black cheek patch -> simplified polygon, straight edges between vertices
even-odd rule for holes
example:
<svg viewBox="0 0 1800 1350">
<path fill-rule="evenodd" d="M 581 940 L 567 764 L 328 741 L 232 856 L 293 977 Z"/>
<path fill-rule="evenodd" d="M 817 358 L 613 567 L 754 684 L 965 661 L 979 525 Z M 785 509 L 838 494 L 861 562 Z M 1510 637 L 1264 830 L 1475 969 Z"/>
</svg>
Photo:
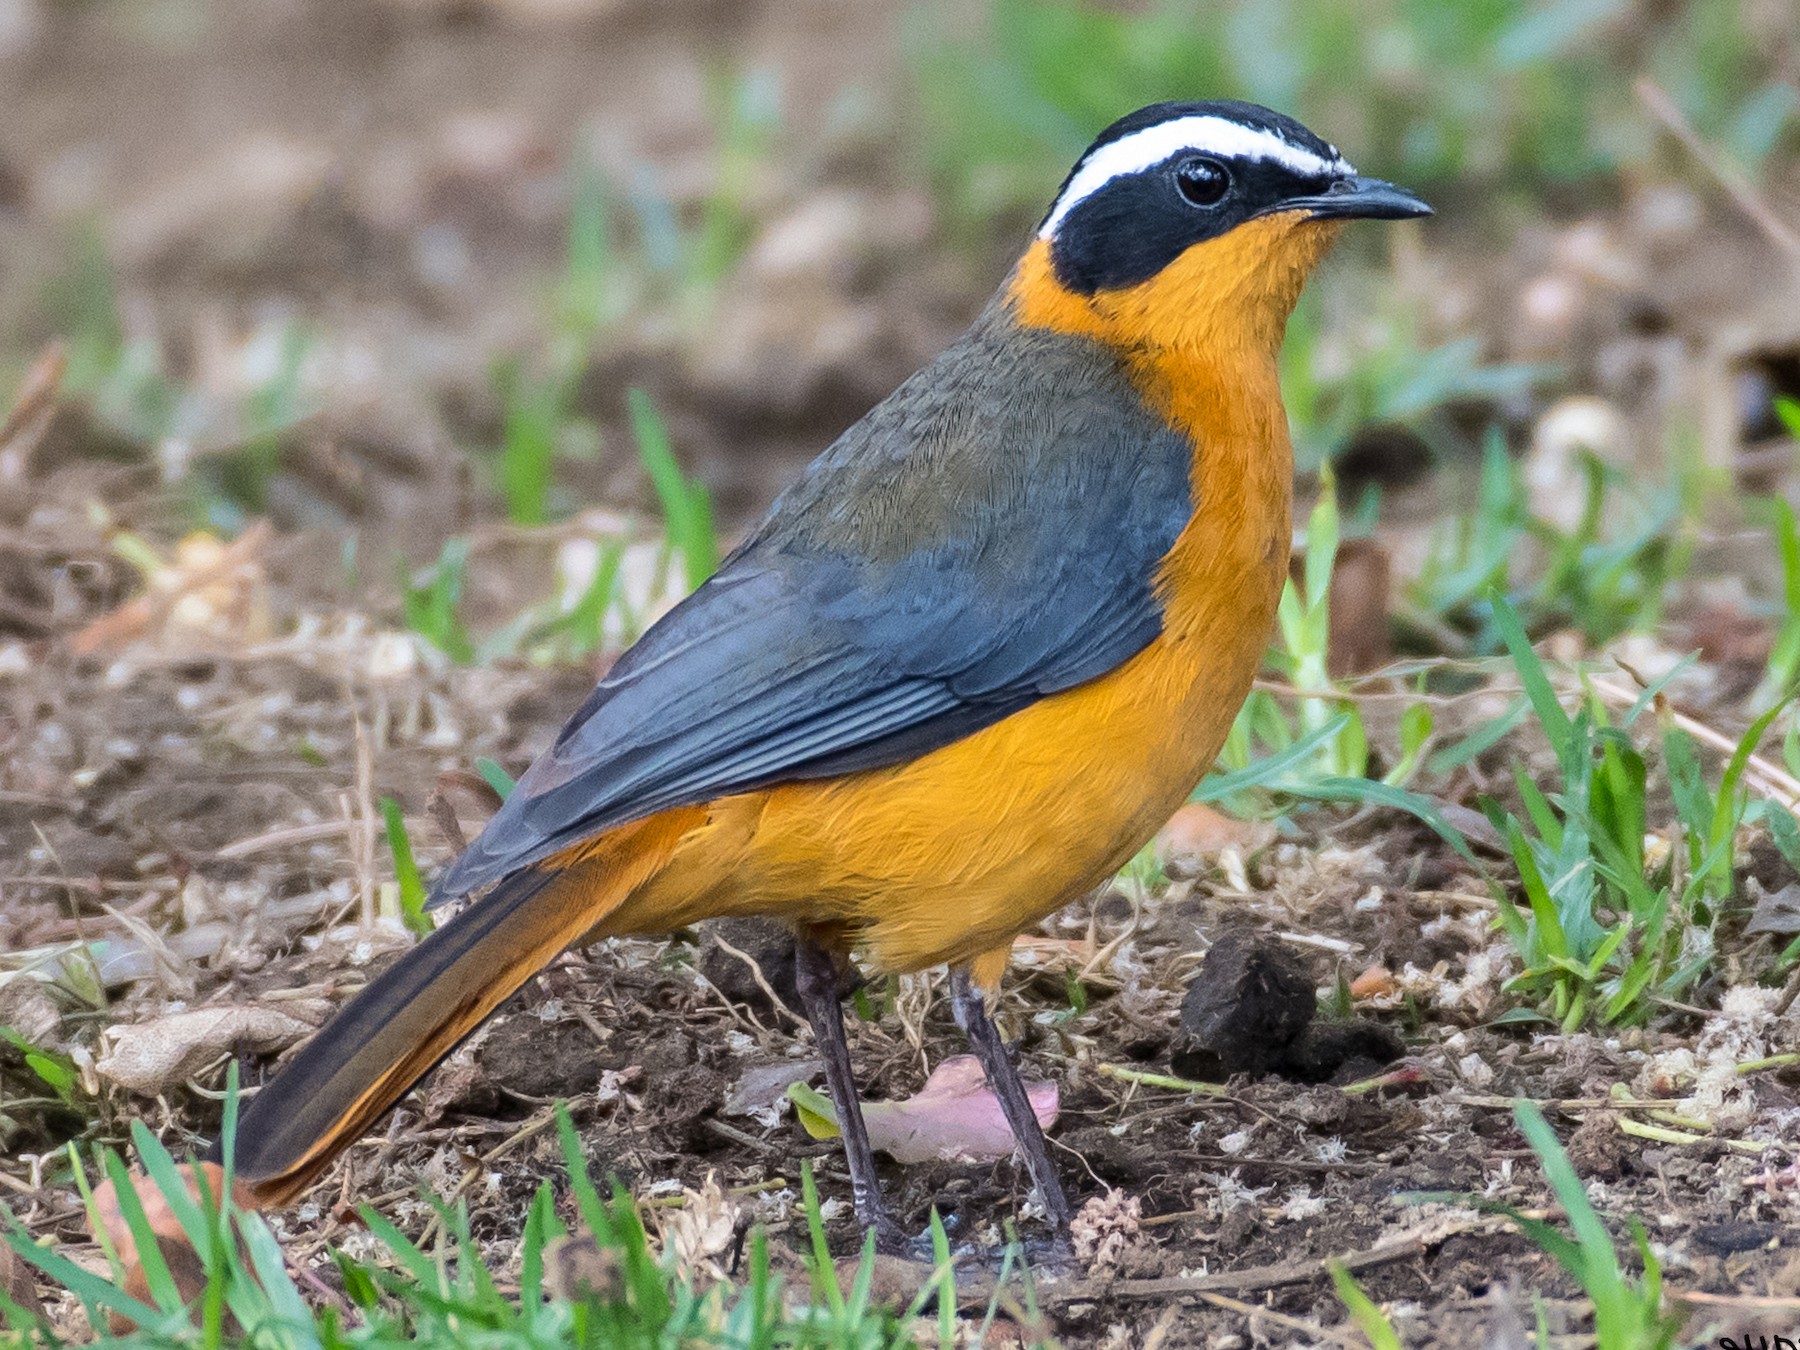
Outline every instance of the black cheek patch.
<svg viewBox="0 0 1800 1350">
<path fill-rule="evenodd" d="M 1080 202 L 1061 219 L 1051 243 L 1050 260 L 1057 280 L 1071 291 L 1082 295 L 1134 286 L 1151 279 L 1194 244 L 1223 234 L 1246 218 L 1232 193 L 1216 208 L 1196 208 L 1180 196 L 1167 169 L 1162 168 L 1113 180 Z"/>
</svg>

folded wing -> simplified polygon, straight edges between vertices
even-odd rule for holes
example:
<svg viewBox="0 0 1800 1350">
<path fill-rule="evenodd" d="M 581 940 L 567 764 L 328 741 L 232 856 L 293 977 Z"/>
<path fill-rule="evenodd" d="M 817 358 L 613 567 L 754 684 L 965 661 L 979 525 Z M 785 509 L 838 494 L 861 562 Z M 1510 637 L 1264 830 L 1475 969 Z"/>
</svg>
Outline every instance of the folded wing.
<svg viewBox="0 0 1800 1350">
<path fill-rule="evenodd" d="M 438 900 L 470 893 L 611 827 L 659 812 L 787 781 L 834 776 L 910 759 L 973 733 L 1048 695 L 1097 677 L 1138 653 L 1161 629 L 1155 571 L 1191 514 L 1190 446 L 1146 408 L 1112 355 L 1078 339 L 1015 330 L 993 314 L 829 449 L 715 576 L 649 630 L 600 683 L 481 835 L 439 881 Z"/>
</svg>

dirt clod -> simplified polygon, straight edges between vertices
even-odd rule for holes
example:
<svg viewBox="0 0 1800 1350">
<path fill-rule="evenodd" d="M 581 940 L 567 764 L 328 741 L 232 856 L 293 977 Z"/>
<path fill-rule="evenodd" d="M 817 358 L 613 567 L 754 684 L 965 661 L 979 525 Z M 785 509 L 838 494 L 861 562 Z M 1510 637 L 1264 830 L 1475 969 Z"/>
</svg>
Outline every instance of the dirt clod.
<svg viewBox="0 0 1800 1350">
<path fill-rule="evenodd" d="M 1246 932 L 1228 932 L 1215 942 L 1187 990 L 1181 1012 L 1182 1037 L 1172 1052 L 1172 1067 L 1182 1075 L 1213 1082 L 1238 1073 L 1259 1075 L 1272 1071 L 1313 1016 L 1315 1008 L 1314 984 L 1300 963 L 1284 945 Z"/>
<path fill-rule="evenodd" d="M 764 985 L 793 1010 L 801 1006 L 795 982 L 794 934 L 786 925 L 760 918 L 727 918 L 701 924 L 702 942 L 695 962 L 699 971 L 713 986 L 734 1003 L 746 1004 L 760 1013 L 774 1011 Z"/>
<path fill-rule="evenodd" d="M 1170 1055 L 1175 1073 L 1204 1081 L 1220 1081 L 1234 1074 L 1277 1074 L 1304 1083 L 1353 1080 L 1399 1058 L 1404 1049 L 1389 1029 L 1373 1022 L 1315 1023 L 1316 1003 L 1313 980 L 1290 950 L 1277 941 L 1244 932 L 1228 932 L 1214 944 L 1187 990 L 1181 1012 L 1181 1033 Z"/>
</svg>

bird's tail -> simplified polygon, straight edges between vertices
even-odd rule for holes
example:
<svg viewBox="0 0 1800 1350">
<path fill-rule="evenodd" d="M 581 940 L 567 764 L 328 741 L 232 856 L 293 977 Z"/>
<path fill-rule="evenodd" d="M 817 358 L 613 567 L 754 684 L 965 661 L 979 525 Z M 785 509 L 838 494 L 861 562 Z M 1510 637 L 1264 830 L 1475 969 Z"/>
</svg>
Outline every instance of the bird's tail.
<svg viewBox="0 0 1800 1350">
<path fill-rule="evenodd" d="M 279 1206 L 290 1201 L 503 1001 L 582 934 L 597 927 L 666 862 L 696 813 L 682 809 L 628 824 L 506 879 L 394 963 L 357 995 L 250 1101 L 237 1124 L 235 1170 L 259 1206 Z"/>
</svg>

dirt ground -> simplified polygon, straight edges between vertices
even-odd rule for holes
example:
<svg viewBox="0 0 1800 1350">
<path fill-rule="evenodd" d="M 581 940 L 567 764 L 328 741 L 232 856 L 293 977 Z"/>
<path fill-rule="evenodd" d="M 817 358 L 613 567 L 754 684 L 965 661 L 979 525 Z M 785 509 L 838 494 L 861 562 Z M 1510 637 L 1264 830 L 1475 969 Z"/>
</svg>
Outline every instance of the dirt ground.
<svg viewBox="0 0 1800 1350">
<path fill-rule="evenodd" d="M 1729 1090 L 1734 1135 L 1764 1140 L 1752 1154 L 1719 1143 L 1660 1145 L 1623 1134 L 1608 1094 L 1676 1099 L 1675 1063 L 1708 1037 L 1735 1062 L 1780 1048 L 1766 1003 L 1731 1019 L 1673 1011 L 1652 1030 L 1606 1038 L 1491 1025 L 1510 964 L 1491 929 L 1493 899 L 1462 860 L 1410 821 L 1307 816 L 1293 835 L 1149 896 L 1123 886 L 1057 917 L 1025 942 L 1000 1015 L 1029 1072 L 1061 1085 L 1061 1119 L 1052 1137 L 1065 1184 L 1080 1198 L 1117 1188 L 1140 1208 L 1101 1227 L 1119 1233 L 1115 1293 L 1067 1302 L 1051 1282 L 1039 1294 L 1064 1344 L 1133 1344 L 1153 1324 L 1174 1344 L 1325 1343 L 1341 1332 L 1343 1310 L 1311 1261 L 1363 1255 L 1359 1278 L 1373 1297 L 1395 1305 L 1409 1344 L 1523 1344 L 1534 1292 L 1549 1297 L 1551 1325 L 1580 1325 L 1571 1282 L 1506 1224 L 1449 1200 L 1408 1205 L 1406 1193 L 1459 1193 L 1541 1208 L 1543 1185 L 1509 1113 L 1515 1095 L 1545 1102 L 1603 1213 L 1641 1216 L 1674 1287 L 1718 1293 L 1800 1295 L 1800 1261 L 1791 1249 L 1795 1167 L 1786 1141 L 1800 1112 L 1791 1070 L 1762 1073 Z M 178 1147 L 216 1130 L 225 1061 L 235 1058 L 252 1084 L 406 939 L 391 917 L 363 921 L 361 889 L 378 885 L 370 794 L 405 800 L 427 865 L 450 856 L 423 804 L 434 787 L 474 826 L 484 807 L 465 767 L 479 754 L 519 769 L 586 687 L 584 672 L 451 669 L 348 613 L 299 617 L 296 636 L 210 650 L 193 640 L 102 661 L 11 643 L 1 706 L 10 752 L 0 820 L 9 872 L 0 946 L 51 958 L 91 942 L 111 996 L 87 1010 L 13 984 L 6 1020 L 71 1046 L 97 1094 L 103 1139 L 140 1114 Z M 856 1244 L 836 1144 L 808 1140 L 781 1101 L 789 1081 L 820 1081 L 807 1038 L 726 964 L 715 985 L 697 975 L 704 944 L 689 933 L 669 942 L 619 941 L 559 960 L 278 1225 L 296 1262 L 321 1261 L 324 1245 L 365 1241 L 346 1206 L 372 1200 L 416 1232 L 430 1221 L 420 1187 L 470 1199 L 477 1233 L 504 1255 L 539 1179 L 561 1172 L 546 1108 L 567 1098 L 593 1161 L 651 1199 L 716 1180 L 739 1215 L 794 1243 L 798 1160 L 813 1159 L 844 1252 Z M 1378 965 L 1402 974 L 1365 990 L 1355 1012 L 1399 1036 L 1405 1060 L 1346 1065 L 1336 1085 L 1235 1077 L 1221 1097 L 1189 1096 L 1112 1076 L 1169 1072 L 1183 989 L 1220 934 L 1248 928 L 1289 946 L 1321 989 Z M 904 1097 L 959 1043 L 936 976 L 898 981 L 884 1017 L 852 1023 L 853 1050 L 869 1097 Z M 84 1113 L 36 1100 L 9 1063 L 5 1179 L 32 1230 L 85 1244 L 77 1197 L 41 1179 L 59 1141 L 85 1128 Z M 1027 1198 L 1014 1166 L 884 1166 L 898 1213 L 920 1229 L 935 1204 L 961 1240 L 991 1247 Z M 1761 882 L 1770 893 L 1797 879 L 1771 853 Z M 182 1012 L 231 1009 L 226 1026 L 195 1029 Z M 1732 977 L 1727 963 L 1695 998 L 1710 1004 Z M 1079 974 L 1087 1006 L 1072 1012 L 1067 973 Z M 1173 1299 L 1185 1282 L 1222 1303 Z"/>
<path fill-rule="evenodd" d="M 325 335 L 309 388 L 330 390 L 294 436 L 266 513 L 274 525 L 161 599 L 120 556 L 122 529 L 173 557 L 181 509 L 156 457 L 68 405 L 26 457 L 0 461 L 0 946 L 10 969 L 59 967 L 64 994 L 27 978 L 0 984 L 0 1022 L 72 1055 L 81 1083 L 61 1102 L 9 1051 L 0 1056 L 0 1187 L 32 1231 L 91 1254 L 75 1194 L 54 1182 L 58 1147 L 74 1136 L 116 1141 L 141 1116 L 179 1151 L 216 1131 L 227 1063 L 253 1085 L 402 946 L 376 802 L 393 796 L 428 870 L 493 807 L 473 762 L 521 771 L 586 692 L 592 665 L 455 667 L 401 627 L 384 546 L 419 561 L 457 530 L 489 540 L 474 613 L 505 614 L 542 588 L 550 546 L 499 525 L 458 450 L 493 429 L 490 362 L 531 337 L 569 203 L 559 169 L 586 128 L 607 165 L 654 161 L 678 200 L 705 171 L 704 82 L 720 54 L 786 72 L 785 155 L 758 189 L 762 232 L 742 275 L 699 329 L 644 319 L 587 373 L 583 407 L 615 431 L 626 384 L 647 384 L 728 523 L 737 521 L 973 313 L 995 270 L 943 244 L 894 152 L 865 150 L 892 99 L 894 26 L 876 3 L 642 6 L 494 0 L 393 2 L 246 9 L 198 44 L 179 40 L 192 6 L 31 8 L 37 35 L 11 55 L 0 135 L 0 327 L 18 367 L 57 329 L 38 281 L 63 271 L 71 220 L 101 220 L 127 321 L 175 345 L 199 386 L 229 391 L 272 316 L 302 315 Z M 1087 1277 L 1039 1287 L 1046 1328 L 1067 1346 L 1359 1344 L 1319 1262 L 1343 1257 L 1411 1344 L 1526 1346 L 1541 1294 L 1557 1344 L 1583 1344 L 1579 1289 L 1542 1251 L 1457 1196 L 1545 1209 L 1549 1193 L 1510 1112 L 1515 1096 L 1542 1102 L 1622 1246 L 1637 1215 L 1673 1289 L 1694 1295 L 1692 1336 L 1796 1333 L 1800 1314 L 1754 1302 L 1800 1298 L 1800 1076 L 1791 1065 L 1721 1081 L 1719 1069 L 1791 1049 L 1795 1013 L 1739 991 L 1771 943 L 1731 929 L 1690 1005 L 1608 1038 L 1497 1021 L 1512 972 L 1488 882 L 1421 826 L 1393 813 L 1311 810 L 1274 834 L 1228 830 L 1179 880 L 1146 891 L 1123 881 L 1024 938 L 999 1016 L 1028 1070 L 1062 1092 L 1053 1150 L 1073 1196 L 1123 1195 L 1086 1216 L 1103 1258 Z M 808 1138 L 784 1100 L 790 1081 L 821 1082 L 808 1037 L 701 934 L 615 942 L 559 959 L 277 1225 L 292 1260 L 331 1280 L 325 1247 L 368 1243 L 347 1206 L 373 1202 L 415 1234 L 432 1222 L 420 1188 L 469 1199 L 477 1235 L 505 1258 L 539 1179 L 560 1174 L 549 1104 L 567 1099 L 593 1162 L 657 1205 L 688 1190 L 798 1246 L 798 1162 L 813 1160 L 843 1253 L 856 1245 L 837 1145 Z M 1499 356 L 1565 360 L 1573 388 L 1617 399 L 1637 427 L 1698 415 L 1705 456 L 1728 469 L 1766 433 L 1733 410 L 1744 377 L 1780 382 L 1798 306 L 1751 225 L 1693 196 L 1603 208 L 1491 256 L 1475 232 L 1428 255 L 1398 254 L 1396 283 L 1434 296 L 1442 324 L 1476 323 Z M 1400 1061 L 1353 1060 L 1321 1084 L 1239 1075 L 1216 1097 L 1141 1082 L 1172 1071 L 1182 995 L 1220 936 L 1248 930 L 1287 948 L 1328 1003 L 1355 982 L 1354 1014 L 1399 1038 Z M 866 1096 L 898 1099 L 961 1046 L 938 975 L 871 985 L 879 1017 L 850 1025 Z M 933 1204 L 974 1248 L 1043 1233 L 1015 1166 L 883 1163 L 902 1222 L 921 1229 Z M 1697 1144 L 1627 1134 L 1634 1101 L 1688 1099 L 1697 1069 L 1718 1129 Z M 1534 745 L 1516 736 L 1485 753 L 1440 794 L 1462 805 L 1503 786 Z M 640 471 L 616 457 L 573 469 L 566 488 L 626 508 L 649 500 Z M 1691 698 L 1729 709 L 1738 656 L 1720 639 Z M 1701 588 L 1672 617 L 1673 647 L 1717 629 L 1717 597 Z M 1444 702 L 1444 719 L 1473 725 L 1506 704 L 1481 688 Z M 1764 895 L 1800 881 L 1771 848 L 1745 863 Z M 1430 483 L 1400 494 L 1398 517 L 1433 515 L 1446 490 Z M 230 445 L 237 428 L 197 411 L 196 445 Z M 1629 261 L 1622 275 L 1594 263 L 1595 231 Z M 1707 544 L 1717 575 L 1738 555 L 1726 537 Z M 778 245 L 786 229 L 812 261 L 796 271 Z M 1537 285 L 1538 310 L 1495 302 Z"/>
</svg>

